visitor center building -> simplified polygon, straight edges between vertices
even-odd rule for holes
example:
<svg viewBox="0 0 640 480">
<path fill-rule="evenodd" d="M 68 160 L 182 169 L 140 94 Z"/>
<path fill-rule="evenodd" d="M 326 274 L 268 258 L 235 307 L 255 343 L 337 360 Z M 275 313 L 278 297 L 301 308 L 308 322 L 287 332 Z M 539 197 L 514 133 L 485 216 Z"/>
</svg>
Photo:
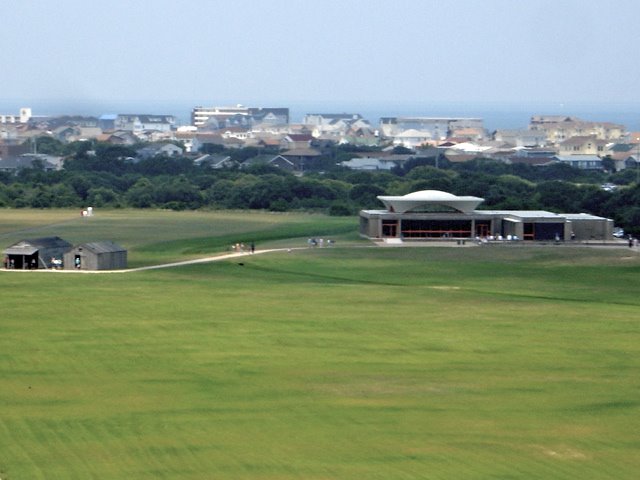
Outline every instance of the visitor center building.
<svg viewBox="0 0 640 480">
<path fill-rule="evenodd" d="M 563 214 L 534 210 L 478 210 L 477 208 L 485 199 L 473 196 L 457 196 L 446 192 L 434 190 L 424 190 L 401 196 L 380 196 L 376 197 L 384 204 L 385 210 L 361 210 L 360 215 L 360 236 L 372 239 L 403 239 L 408 240 L 454 238 L 456 239 L 485 238 L 543 241 L 553 240 L 558 241 L 570 240 L 581 241 L 596 240 L 600 241 L 612 239 L 613 220 L 584 213 Z"/>
</svg>

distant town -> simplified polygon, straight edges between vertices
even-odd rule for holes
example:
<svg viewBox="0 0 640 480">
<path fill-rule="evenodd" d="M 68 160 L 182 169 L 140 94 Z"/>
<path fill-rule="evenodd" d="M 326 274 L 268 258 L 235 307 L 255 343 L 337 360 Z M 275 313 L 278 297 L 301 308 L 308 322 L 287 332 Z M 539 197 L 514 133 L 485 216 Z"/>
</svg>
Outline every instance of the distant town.
<svg viewBox="0 0 640 480">
<path fill-rule="evenodd" d="M 264 163 L 301 175 L 327 154 L 328 147 L 349 145 L 354 146 L 352 158 L 341 156 L 339 165 L 354 170 L 389 170 L 401 166 L 417 152 L 422 156 L 435 156 L 457 164 L 479 158 L 491 159 L 510 164 L 525 164 L 535 166 L 562 163 L 581 169 L 616 172 L 638 167 L 640 148 L 640 132 L 628 132 L 624 125 L 604 121 L 586 121 L 571 115 L 532 115 L 529 124 L 518 129 L 486 130 L 482 118 L 447 118 L 423 116 L 402 116 L 367 119 L 358 113 L 307 113 L 301 123 L 291 123 L 289 107 L 265 107 L 231 106 L 193 107 L 189 125 L 179 125 L 175 116 L 158 113 L 133 113 L 105 114 L 98 117 L 73 115 L 45 116 L 26 107 L 14 112 L 0 114 L 0 171 L 10 172 L 29 167 L 36 158 L 48 170 L 62 169 L 64 156 L 40 152 L 37 145 L 46 137 L 65 144 L 88 141 L 136 148 L 133 161 L 161 156 L 191 158 L 195 164 L 209 164 L 212 168 L 239 167 Z M 251 147 L 255 154 L 239 161 L 220 152 Z"/>
</svg>

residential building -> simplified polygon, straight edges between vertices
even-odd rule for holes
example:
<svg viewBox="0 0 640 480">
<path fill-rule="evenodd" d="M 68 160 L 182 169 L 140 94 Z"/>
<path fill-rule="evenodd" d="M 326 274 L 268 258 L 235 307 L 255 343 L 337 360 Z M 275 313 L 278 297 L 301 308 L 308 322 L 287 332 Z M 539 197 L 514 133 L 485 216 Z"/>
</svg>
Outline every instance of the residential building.
<svg viewBox="0 0 640 480">
<path fill-rule="evenodd" d="M 279 107 L 273 108 L 251 107 L 246 107 L 242 105 L 238 105 L 233 107 L 207 107 L 197 106 L 193 108 L 191 116 L 191 124 L 197 128 L 219 129 L 234 126 L 250 126 L 259 124 L 276 125 L 289 123 L 289 109 Z"/>
<path fill-rule="evenodd" d="M 194 164 L 197 165 L 207 166 L 213 169 L 217 169 L 228 168 L 239 165 L 237 161 L 232 160 L 230 156 L 225 154 L 204 154 L 194 160 Z"/>
<path fill-rule="evenodd" d="M 371 125 L 360 114 L 354 113 L 343 113 L 337 114 L 333 113 L 315 113 L 304 115 L 303 124 L 311 127 L 313 136 L 317 138 L 323 137 L 328 138 L 338 138 L 345 137 L 350 131 L 354 132 L 360 130 L 371 129 Z"/>
<path fill-rule="evenodd" d="M 64 143 L 68 143 L 72 142 L 98 138 L 102 134 L 102 130 L 97 127 L 85 127 L 69 125 L 63 125 L 52 130 L 51 135 L 58 140 Z"/>
<path fill-rule="evenodd" d="M 584 121 L 574 117 L 538 116 L 533 116 L 530 122 L 529 129 L 535 131 L 544 132 L 548 142 L 556 144 L 564 141 L 573 137 L 586 136 L 594 135 L 598 140 L 616 141 L 622 138 L 625 134 L 625 126 L 608 122 L 600 122 Z"/>
<path fill-rule="evenodd" d="M 285 150 L 290 149 L 302 149 L 309 148 L 314 138 L 311 134 L 292 134 L 285 135 L 285 136 L 281 138 L 280 143 L 280 148 Z"/>
<path fill-rule="evenodd" d="M 319 150 L 312 148 L 295 148 L 284 151 L 280 154 L 286 160 L 294 165 L 294 170 L 304 172 L 306 168 L 312 168 L 316 162 L 317 159 L 323 155 Z"/>
<path fill-rule="evenodd" d="M 139 142 L 139 140 L 131 131 L 125 131 L 119 130 L 111 133 L 105 133 L 98 137 L 98 141 L 104 142 L 113 145 L 123 145 L 130 146 L 135 144 Z"/>
<path fill-rule="evenodd" d="M 393 144 L 397 146 L 402 146 L 410 149 L 433 144 L 433 138 L 430 132 L 413 129 L 408 129 L 400 132 L 393 136 L 392 139 Z"/>
<path fill-rule="evenodd" d="M 33 168 L 34 166 L 39 165 L 46 171 L 53 171 L 60 170 L 63 165 L 63 157 L 43 154 L 26 153 L 18 156 L 4 158 L 0 159 L 0 171 L 15 173 L 24 168 Z"/>
<path fill-rule="evenodd" d="M 139 159 L 145 159 L 162 156 L 173 157 L 177 157 L 183 155 L 183 150 L 182 148 L 171 143 L 166 143 L 162 144 L 151 144 L 140 149 L 136 151 L 136 154 Z"/>
<path fill-rule="evenodd" d="M 477 132 L 484 132 L 483 121 L 481 118 L 451 118 L 429 117 L 384 117 L 380 119 L 380 130 L 382 135 L 393 139 L 403 132 L 410 130 L 415 130 L 425 137 L 435 141 L 441 141 L 448 137 L 454 136 L 455 131 L 462 129 L 472 129 Z"/>
<path fill-rule="evenodd" d="M 566 164 L 576 168 L 587 170 L 603 170 L 602 160 L 599 156 L 595 155 L 557 155 L 554 157 L 557 162 Z"/>
<path fill-rule="evenodd" d="M 116 130 L 122 130 L 137 133 L 149 130 L 153 130 L 165 132 L 171 132 L 175 127 L 176 121 L 174 116 L 170 115 L 131 114 L 118 114 L 114 122 L 114 126 Z"/>
<path fill-rule="evenodd" d="M 493 136 L 494 140 L 504 142 L 512 145 L 515 147 L 529 147 L 544 146 L 547 142 L 546 133 L 541 131 L 526 129 L 499 129 L 495 131 Z"/>
<path fill-rule="evenodd" d="M 530 126 L 536 126 L 551 125 L 566 122 L 578 122 L 582 121 L 579 118 L 565 115 L 533 115 L 530 120 Z"/>
<path fill-rule="evenodd" d="M 616 152 L 610 156 L 614 163 L 614 171 L 620 171 L 629 168 L 637 168 L 638 164 L 637 160 L 640 156 L 632 154 L 628 152 Z"/>
<path fill-rule="evenodd" d="M 103 132 L 108 132 L 116 130 L 116 121 L 119 115 L 115 114 L 104 114 L 99 117 L 98 121 L 98 125 Z"/>
<path fill-rule="evenodd" d="M 528 158 L 547 158 L 555 156 L 558 153 L 555 148 L 540 148 L 525 148 L 517 149 L 515 156 L 519 157 Z"/>
<path fill-rule="evenodd" d="M 342 161 L 339 165 L 353 170 L 357 170 L 376 171 L 376 170 L 389 171 L 396 167 L 400 167 L 409 159 L 415 157 L 412 155 L 391 155 L 387 156 L 381 155 L 375 155 L 371 154 L 371 156 L 358 156 L 346 161 Z"/>
<path fill-rule="evenodd" d="M 32 112 L 31 108 L 24 107 L 20 109 L 19 114 L 0 114 L 0 124 L 15 124 L 17 123 L 24 124 L 28 123 L 32 116 Z"/>
<path fill-rule="evenodd" d="M 9 139 L 0 139 L 0 159 L 18 156 L 29 152 L 31 147 L 30 142 L 12 138 Z"/>
<path fill-rule="evenodd" d="M 309 114 L 306 114 L 303 120 L 303 124 L 317 126 L 327 126 L 340 121 L 351 124 L 352 123 L 363 118 L 360 114 L 354 113 L 313 113 Z"/>
<path fill-rule="evenodd" d="M 282 155 L 264 154 L 260 154 L 244 161 L 240 167 L 245 168 L 257 165 L 269 165 L 294 173 L 301 173 L 303 164 L 298 162 L 294 159 L 288 159 Z"/>
<path fill-rule="evenodd" d="M 559 151 L 560 155 L 596 155 L 601 156 L 606 155 L 608 141 L 598 139 L 596 135 L 590 135 L 586 136 L 575 136 L 563 141 L 559 145 Z"/>
<path fill-rule="evenodd" d="M 222 134 L 223 139 L 228 139 L 233 138 L 245 141 L 254 137 L 254 133 L 246 128 L 240 127 L 227 127 Z"/>
</svg>

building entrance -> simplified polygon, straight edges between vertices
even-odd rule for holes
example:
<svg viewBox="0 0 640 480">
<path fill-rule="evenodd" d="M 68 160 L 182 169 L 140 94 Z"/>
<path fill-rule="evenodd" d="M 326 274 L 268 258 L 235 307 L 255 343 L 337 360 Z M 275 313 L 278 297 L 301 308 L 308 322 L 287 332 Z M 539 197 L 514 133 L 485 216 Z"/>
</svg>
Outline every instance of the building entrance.
<svg viewBox="0 0 640 480">
<path fill-rule="evenodd" d="M 397 237 L 398 225 L 397 220 L 382 220 L 382 237 Z"/>
<path fill-rule="evenodd" d="M 476 222 L 475 228 L 476 230 L 476 236 L 480 237 L 481 238 L 488 237 L 490 234 L 490 223 L 488 222 Z"/>
</svg>

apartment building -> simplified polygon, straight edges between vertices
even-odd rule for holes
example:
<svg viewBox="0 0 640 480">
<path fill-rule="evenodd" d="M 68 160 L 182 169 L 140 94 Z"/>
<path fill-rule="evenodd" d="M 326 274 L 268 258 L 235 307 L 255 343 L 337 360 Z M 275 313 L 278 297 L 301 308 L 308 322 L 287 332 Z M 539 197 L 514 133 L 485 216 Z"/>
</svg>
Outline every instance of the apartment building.
<svg viewBox="0 0 640 480">
<path fill-rule="evenodd" d="M 212 129 L 217 129 L 235 126 L 250 126 L 260 124 L 268 124 L 272 125 L 289 123 L 289 108 L 275 107 L 277 108 L 246 107 L 242 105 L 225 107 L 209 107 L 197 106 L 192 109 L 191 118 L 191 124 L 197 128 L 208 127 Z"/>
<path fill-rule="evenodd" d="M 599 140 L 616 141 L 622 138 L 625 134 L 625 125 L 608 122 L 601 122 L 585 121 L 576 117 L 564 116 L 532 116 L 528 129 L 535 131 L 544 132 L 547 138 L 548 142 L 557 144 L 573 137 L 595 136 Z"/>
</svg>

